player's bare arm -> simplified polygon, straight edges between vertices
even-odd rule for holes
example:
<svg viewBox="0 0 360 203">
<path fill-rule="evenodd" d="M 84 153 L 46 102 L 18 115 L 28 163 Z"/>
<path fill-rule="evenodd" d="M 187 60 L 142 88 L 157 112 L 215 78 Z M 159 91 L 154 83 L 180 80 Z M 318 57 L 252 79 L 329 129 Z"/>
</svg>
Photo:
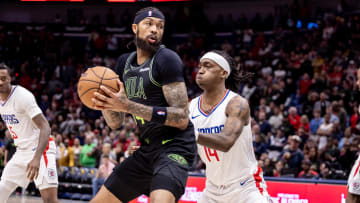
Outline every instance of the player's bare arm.
<svg viewBox="0 0 360 203">
<path fill-rule="evenodd" d="M 250 109 L 247 101 L 239 96 L 232 98 L 228 104 L 226 108 L 226 112 L 227 118 L 225 123 L 224 128 L 220 133 L 216 134 L 209 134 L 199 133 L 197 141 L 200 144 L 211 148 L 225 152 L 229 151 L 240 135 L 243 129 L 243 127 L 247 125 L 250 121 Z"/>
<path fill-rule="evenodd" d="M 118 112 L 124 112 L 129 113 L 142 118 L 148 121 L 152 120 L 153 111 L 153 107 L 137 103 L 132 101 L 127 98 L 123 84 L 119 81 L 118 81 L 120 89 L 118 93 L 114 93 L 104 86 L 99 87 L 108 95 L 108 97 L 98 93 L 95 93 L 94 104 L 95 102 L 95 109 L 102 110 L 110 110 Z M 186 87 L 184 82 L 175 82 L 163 86 L 162 89 L 166 100 L 170 107 L 167 107 L 167 114 L 166 119 L 164 124 L 168 126 L 176 127 L 180 129 L 184 129 L 188 126 L 189 117 L 188 119 L 187 94 Z"/>
<path fill-rule="evenodd" d="M 39 141 L 35 154 L 32 160 L 28 163 L 27 168 L 26 170 L 28 175 L 27 177 L 31 180 L 36 179 L 38 175 L 40 164 L 41 157 L 43 154 L 48 144 L 49 139 L 51 131 L 50 127 L 48 122 L 42 113 L 36 115 L 32 120 L 40 130 Z"/>
<path fill-rule="evenodd" d="M 107 124 L 111 129 L 116 129 L 120 128 L 123 122 L 125 115 L 123 112 L 119 112 L 108 110 L 102 110 L 102 113 Z"/>
</svg>

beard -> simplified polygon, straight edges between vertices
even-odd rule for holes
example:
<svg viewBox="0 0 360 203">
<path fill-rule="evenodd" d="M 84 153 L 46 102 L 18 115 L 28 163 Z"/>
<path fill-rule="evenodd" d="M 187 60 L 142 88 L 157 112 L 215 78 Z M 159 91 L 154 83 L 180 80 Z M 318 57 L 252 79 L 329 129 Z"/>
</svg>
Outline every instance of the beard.
<svg viewBox="0 0 360 203">
<path fill-rule="evenodd" d="M 155 54 L 160 47 L 161 43 L 161 40 L 160 40 L 156 38 L 156 39 L 155 43 L 149 43 L 147 39 L 151 36 L 147 36 L 145 40 L 138 37 L 139 35 L 138 33 L 135 37 L 135 45 L 139 48 L 143 50 L 152 54 L 152 55 Z"/>
</svg>

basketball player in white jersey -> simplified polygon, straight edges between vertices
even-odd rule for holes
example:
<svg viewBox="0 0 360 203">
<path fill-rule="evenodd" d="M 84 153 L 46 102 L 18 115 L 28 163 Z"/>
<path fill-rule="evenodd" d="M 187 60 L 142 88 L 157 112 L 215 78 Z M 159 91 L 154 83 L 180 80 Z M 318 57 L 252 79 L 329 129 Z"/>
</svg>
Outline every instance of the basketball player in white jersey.
<svg viewBox="0 0 360 203">
<path fill-rule="evenodd" d="M 354 165 L 348 178 L 348 192 L 347 196 L 346 203 L 359 203 L 360 201 L 360 156 L 359 156 Z M 360 89 L 360 69 L 358 69 L 357 76 L 357 84 Z"/>
<path fill-rule="evenodd" d="M 0 203 L 5 203 L 13 191 L 19 186 L 25 189 L 30 181 L 34 180 L 35 184 L 40 191 L 42 198 L 45 203 L 57 203 L 57 189 L 58 183 L 55 159 L 56 148 L 55 143 L 50 136 L 50 126 L 36 102 L 35 98 L 32 93 L 19 85 L 15 86 L 11 85 L 11 79 L 8 67 L 3 62 L 0 66 L 0 112 L 2 119 L 5 123 L 12 137 L 17 148 L 15 153 L 5 167 L 2 174 L 0 182 Z"/>
<path fill-rule="evenodd" d="M 196 132 L 198 147 L 198 152 L 202 160 L 206 165 L 206 186 L 199 203 L 266 203 L 271 201 L 266 189 L 266 184 L 262 176 L 262 170 L 258 165 L 254 154 L 251 127 L 250 108 L 247 100 L 227 88 L 237 91 L 241 77 L 238 69 L 231 57 L 224 52 L 215 50 L 207 53 L 200 59 L 200 68 L 196 77 L 196 82 L 203 91 L 203 94 L 191 101 L 189 106 L 190 114 L 190 118 L 193 123 Z"/>
</svg>

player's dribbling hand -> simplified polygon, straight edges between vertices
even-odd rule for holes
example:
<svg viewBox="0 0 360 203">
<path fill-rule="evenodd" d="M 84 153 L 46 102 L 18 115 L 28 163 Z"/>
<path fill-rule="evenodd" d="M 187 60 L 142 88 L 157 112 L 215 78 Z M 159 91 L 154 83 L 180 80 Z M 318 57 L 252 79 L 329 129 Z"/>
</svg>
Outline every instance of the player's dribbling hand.
<svg viewBox="0 0 360 203">
<path fill-rule="evenodd" d="M 100 85 L 100 89 L 104 91 L 106 95 L 104 95 L 98 92 L 95 92 L 94 95 L 95 97 L 91 99 L 94 103 L 94 109 L 99 110 L 110 110 L 117 111 L 126 112 L 127 106 L 129 101 L 127 97 L 123 83 L 118 79 L 117 81 L 120 89 L 119 91 L 115 93 L 110 90 L 106 87 L 102 85 L 101 87 Z"/>
<path fill-rule="evenodd" d="M 27 178 L 31 181 L 32 181 L 38 177 L 39 170 L 40 164 L 40 159 L 34 157 L 27 165 L 26 172 L 27 174 Z"/>
</svg>

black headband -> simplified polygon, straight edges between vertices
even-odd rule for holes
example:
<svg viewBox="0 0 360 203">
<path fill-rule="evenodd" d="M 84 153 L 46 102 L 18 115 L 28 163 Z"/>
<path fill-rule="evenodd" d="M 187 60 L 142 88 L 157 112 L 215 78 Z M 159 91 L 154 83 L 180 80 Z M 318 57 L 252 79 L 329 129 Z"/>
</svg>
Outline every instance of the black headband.
<svg viewBox="0 0 360 203">
<path fill-rule="evenodd" d="M 163 14 L 159 11 L 154 10 L 150 10 L 148 11 L 144 11 L 135 16 L 134 20 L 134 24 L 137 24 L 145 18 L 148 17 L 153 17 L 161 19 L 165 21 L 165 18 Z"/>
</svg>

